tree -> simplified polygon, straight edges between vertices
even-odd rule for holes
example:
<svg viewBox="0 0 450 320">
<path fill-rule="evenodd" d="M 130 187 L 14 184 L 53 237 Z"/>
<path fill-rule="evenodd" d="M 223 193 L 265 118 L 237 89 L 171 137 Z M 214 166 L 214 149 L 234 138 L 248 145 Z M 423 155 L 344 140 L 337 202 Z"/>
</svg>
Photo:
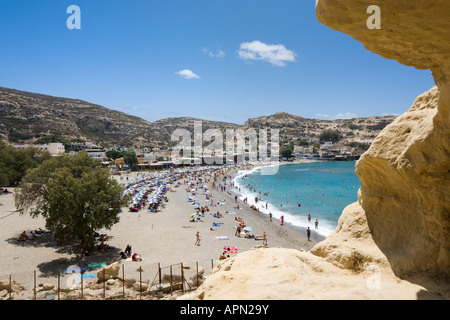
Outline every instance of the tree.
<svg viewBox="0 0 450 320">
<path fill-rule="evenodd" d="M 124 162 L 131 167 L 135 164 L 139 163 L 135 152 L 129 151 L 125 151 L 123 155 Z"/>
<path fill-rule="evenodd" d="M 102 168 L 100 164 L 83 152 L 71 157 L 65 155 L 49 159 L 33 170 L 29 171 L 14 194 L 16 207 L 20 214 L 29 213 L 32 217 L 43 216 L 46 221 L 46 228 L 50 230 L 56 239 L 67 242 L 76 239 L 80 241 L 81 250 L 90 250 L 93 245 L 93 232 L 98 229 L 109 228 L 119 221 L 119 214 L 122 206 L 126 204 L 126 199 L 120 197 L 123 189 L 116 180 L 112 179 L 106 169 Z"/>
<path fill-rule="evenodd" d="M 115 160 L 119 158 L 123 157 L 123 153 L 117 150 L 110 150 L 108 151 L 107 151 L 105 155 L 109 158 Z"/>
<path fill-rule="evenodd" d="M 334 142 L 332 143 L 339 141 L 341 138 L 342 140 L 342 134 L 339 133 L 339 132 L 331 130 L 324 130 L 319 136 L 319 138 L 322 143 L 325 142 L 329 141 Z"/>
<path fill-rule="evenodd" d="M 286 147 L 282 149 L 281 152 L 281 156 L 284 158 L 290 158 L 292 155 L 292 150 L 289 148 Z"/>
<path fill-rule="evenodd" d="M 19 183 L 28 170 L 36 167 L 45 160 L 50 158 L 52 156 L 46 151 L 41 151 L 34 148 L 18 149 L 8 145 L 0 140 L 0 186 L 13 186 Z"/>
</svg>

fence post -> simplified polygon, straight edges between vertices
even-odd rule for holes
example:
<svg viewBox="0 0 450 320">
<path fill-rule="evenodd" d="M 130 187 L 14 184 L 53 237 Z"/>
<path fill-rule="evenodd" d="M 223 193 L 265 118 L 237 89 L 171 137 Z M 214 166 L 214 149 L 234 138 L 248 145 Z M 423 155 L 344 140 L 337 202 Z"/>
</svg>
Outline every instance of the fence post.
<svg viewBox="0 0 450 320">
<path fill-rule="evenodd" d="M 34 300 L 36 300 L 36 270 L 34 270 Z"/>
<path fill-rule="evenodd" d="M 60 300 L 60 271 L 58 271 L 58 300 Z"/>
<path fill-rule="evenodd" d="M 139 292 L 140 300 L 142 299 L 142 268 L 140 265 L 139 269 L 140 277 L 140 288 Z"/>
<path fill-rule="evenodd" d="M 159 262 L 158 265 L 158 269 L 159 279 L 159 283 L 157 284 L 161 284 L 162 282 L 161 267 Z"/>
<path fill-rule="evenodd" d="M 123 294 L 125 298 L 125 284 L 124 269 L 124 265 L 122 265 L 122 276 L 123 290 Z"/>
<path fill-rule="evenodd" d="M 12 285 L 11 274 L 9 277 L 9 300 L 12 300 Z"/>
<path fill-rule="evenodd" d="M 84 271 L 83 272 L 82 267 L 80 271 L 81 285 L 81 299 L 85 298 L 84 297 L 83 292 L 83 285 Z"/>
<path fill-rule="evenodd" d="M 196 282 L 197 289 L 199 286 L 199 277 L 198 272 L 199 270 L 198 265 L 198 260 L 196 263 L 196 278 L 197 284 Z"/>
<path fill-rule="evenodd" d="M 170 265 L 170 282 L 171 294 L 171 296 L 173 292 L 173 288 L 172 273 L 172 265 Z"/>
<path fill-rule="evenodd" d="M 181 278 L 182 292 L 184 295 L 184 276 L 183 263 L 179 264 L 181 265 Z"/>
<path fill-rule="evenodd" d="M 106 297 L 106 288 L 105 273 L 105 268 L 103 268 L 103 299 L 107 298 Z"/>
</svg>

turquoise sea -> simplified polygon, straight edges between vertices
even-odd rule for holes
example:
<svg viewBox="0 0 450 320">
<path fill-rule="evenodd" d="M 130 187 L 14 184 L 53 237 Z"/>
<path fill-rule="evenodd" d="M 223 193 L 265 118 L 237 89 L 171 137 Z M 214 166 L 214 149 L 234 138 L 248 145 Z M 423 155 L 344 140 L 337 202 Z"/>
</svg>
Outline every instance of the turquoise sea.
<svg viewBox="0 0 450 320">
<path fill-rule="evenodd" d="M 357 200 L 357 192 L 361 185 L 359 179 L 355 173 L 355 162 L 349 161 L 338 162 L 333 160 L 328 162 L 319 162 L 288 164 L 279 165 L 276 174 L 267 174 L 267 168 L 261 167 L 246 171 L 242 171 L 234 178 L 235 185 L 240 189 L 240 199 L 248 198 L 248 205 L 255 204 L 255 197 L 259 197 L 263 200 L 256 204 L 260 211 L 267 214 L 271 212 L 274 219 L 278 219 L 283 215 L 284 221 L 295 227 L 305 228 L 309 227 L 320 235 L 327 236 L 336 228 L 339 218 L 344 208 Z M 316 218 L 318 222 L 318 229 L 314 229 Z M 308 214 L 311 215 L 311 221 L 308 221 Z"/>
</svg>

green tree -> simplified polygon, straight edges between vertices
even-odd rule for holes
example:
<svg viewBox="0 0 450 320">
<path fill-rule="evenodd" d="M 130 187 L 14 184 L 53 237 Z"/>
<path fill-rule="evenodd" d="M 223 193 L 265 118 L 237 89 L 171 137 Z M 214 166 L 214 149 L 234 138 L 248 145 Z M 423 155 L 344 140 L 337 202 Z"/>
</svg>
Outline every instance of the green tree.
<svg viewBox="0 0 450 320">
<path fill-rule="evenodd" d="M 46 228 L 50 230 L 56 239 L 67 242 L 75 239 L 79 240 L 82 250 L 91 249 L 93 245 L 92 233 L 96 230 L 111 227 L 119 221 L 119 214 L 122 206 L 126 204 L 126 199 L 120 197 L 123 189 L 116 180 L 112 179 L 107 171 L 95 160 L 85 153 L 81 152 L 71 157 L 67 155 L 52 158 L 44 162 L 38 167 L 28 172 L 14 194 L 16 207 L 20 214 L 29 213 L 32 217 L 43 216 L 46 221 Z"/>
<path fill-rule="evenodd" d="M 290 148 L 286 147 L 284 148 L 282 148 L 281 152 L 281 156 L 284 158 L 290 158 L 292 155 L 292 150 Z"/>
<path fill-rule="evenodd" d="M 330 141 L 334 143 L 335 142 L 336 142 L 343 138 L 342 134 L 336 131 L 330 130 L 325 130 L 320 133 L 319 138 L 322 143 L 325 142 Z"/>
<path fill-rule="evenodd" d="M 38 166 L 38 165 L 52 156 L 46 151 L 41 151 L 34 148 L 18 149 L 8 145 L 0 140 L 0 186 L 13 186 L 20 182 L 20 181 L 27 171 Z"/>
<path fill-rule="evenodd" d="M 110 150 L 108 151 L 107 151 L 105 155 L 109 158 L 115 160 L 119 158 L 123 157 L 123 153 L 117 150 Z"/>
<path fill-rule="evenodd" d="M 124 162 L 131 167 L 135 164 L 139 163 L 135 152 L 129 151 L 125 151 L 123 155 Z"/>
</svg>

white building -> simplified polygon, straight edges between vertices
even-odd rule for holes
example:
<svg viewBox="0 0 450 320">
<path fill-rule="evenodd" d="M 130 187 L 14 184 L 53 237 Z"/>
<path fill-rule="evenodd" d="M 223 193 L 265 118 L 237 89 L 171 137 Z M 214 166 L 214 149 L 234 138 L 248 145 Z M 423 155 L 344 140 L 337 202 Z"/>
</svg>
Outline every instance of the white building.
<svg viewBox="0 0 450 320">
<path fill-rule="evenodd" d="M 91 157 L 95 159 L 102 160 L 106 157 L 106 151 L 103 149 L 89 149 L 85 150 Z"/>
<path fill-rule="evenodd" d="M 35 149 L 44 151 L 45 150 L 49 152 L 52 155 L 57 156 L 55 155 L 60 155 L 65 153 L 65 148 L 63 144 L 61 143 L 50 143 L 48 144 L 42 144 L 44 145 L 37 144 L 33 144 L 15 145 L 13 146 L 17 149 L 25 149 L 30 147 L 35 148 Z"/>
<path fill-rule="evenodd" d="M 325 149 L 329 149 L 333 148 L 333 143 L 331 142 L 326 142 L 320 146 L 320 147 L 321 150 Z"/>
</svg>

